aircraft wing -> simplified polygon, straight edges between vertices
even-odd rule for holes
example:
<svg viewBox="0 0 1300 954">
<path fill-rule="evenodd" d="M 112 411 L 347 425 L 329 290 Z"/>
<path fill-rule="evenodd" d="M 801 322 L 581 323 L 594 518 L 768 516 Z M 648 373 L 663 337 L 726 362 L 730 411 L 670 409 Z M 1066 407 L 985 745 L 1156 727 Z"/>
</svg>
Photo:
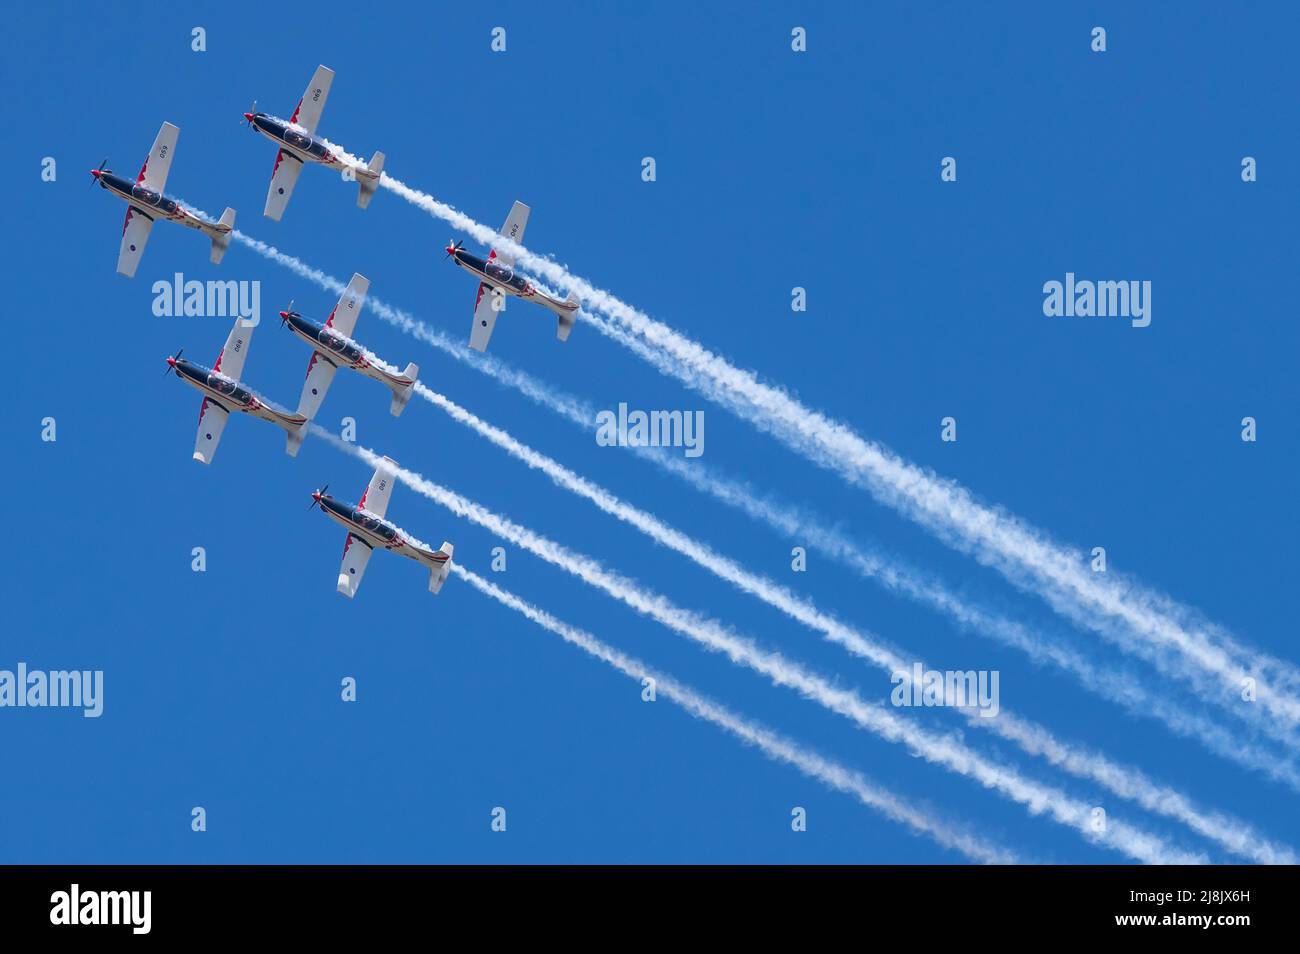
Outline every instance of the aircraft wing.
<svg viewBox="0 0 1300 954">
<path fill-rule="evenodd" d="M 472 349 L 484 352 L 492 335 L 497 317 L 505 304 L 505 297 L 492 286 L 485 282 L 480 282 L 474 313 L 469 345 Z"/>
<path fill-rule="evenodd" d="M 337 591 L 350 598 L 354 597 L 359 587 L 373 549 L 357 536 L 349 532 L 347 537 L 337 584 Z"/>
<path fill-rule="evenodd" d="M 269 186 L 264 215 L 275 221 L 279 221 L 290 199 L 303 165 L 302 161 L 286 150 L 280 149 L 277 153 L 272 179 Z"/>
<path fill-rule="evenodd" d="M 237 318 L 228 336 L 226 343 L 218 357 L 213 369 L 236 381 L 240 379 L 251 341 L 253 327 L 246 327 L 242 318 Z"/>
<path fill-rule="evenodd" d="M 320 120 L 330 89 L 334 74 L 332 70 L 324 66 L 318 66 L 308 87 L 300 101 L 290 121 L 304 129 L 310 134 L 314 134 Z"/>
<path fill-rule="evenodd" d="M 179 133 L 179 128 L 168 122 L 164 122 L 158 133 L 151 150 L 138 176 L 137 183 L 148 189 L 161 193 L 165 190 L 165 186 Z"/>
<path fill-rule="evenodd" d="M 337 367 L 318 352 L 313 351 L 300 399 L 297 413 L 310 420 L 314 418 L 334 378 Z"/>
<path fill-rule="evenodd" d="M 516 201 L 499 233 L 519 244 L 523 243 L 524 232 L 531 208 L 521 202 Z M 514 268 L 514 256 L 508 253 L 493 250 L 490 257 L 495 259 L 507 268 Z"/>
<path fill-rule="evenodd" d="M 220 441 L 229 413 L 223 406 L 204 396 L 201 406 L 194 453 L 193 458 L 205 464 L 210 464 Z"/>
<path fill-rule="evenodd" d="M 393 470 L 381 464 L 376 470 L 359 504 L 360 507 L 377 516 L 381 517 L 385 515 L 395 480 Z M 391 458 L 385 457 L 383 461 L 395 468 L 396 464 Z"/>
<path fill-rule="evenodd" d="M 350 337 L 368 293 L 369 280 L 355 272 L 326 324 L 346 336 Z"/>
<path fill-rule="evenodd" d="M 117 272 L 129 278 L 134 276 L 149 236 L 153 222 L 151 218 L 132 206 L 128 206 L 120 247 Z"/>
</svg>

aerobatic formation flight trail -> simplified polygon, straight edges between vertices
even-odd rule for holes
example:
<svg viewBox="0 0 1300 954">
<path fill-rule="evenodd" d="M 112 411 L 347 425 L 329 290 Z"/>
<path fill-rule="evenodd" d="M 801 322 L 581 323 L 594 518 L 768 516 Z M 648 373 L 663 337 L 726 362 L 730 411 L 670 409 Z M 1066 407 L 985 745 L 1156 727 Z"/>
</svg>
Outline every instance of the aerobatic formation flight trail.
<svg viewBox="0 0 1300 954">
<path fill-rule="evenodd" d="M 1092 838 L 1085 802 L 1061 790 L 1039 785 L 959 741 L 907 725 L 907 715 L 878 707 L 733 634 L 726 624 L 683 610 L 580 554 L 575 554 L 400 467 L 390 458 L 353 448 L 313 424 L 341 367 L 377 381 L 391 392 L 390 414 L 400 416 L 416 392 L 523 463 L 711 571 L 888 670 L 904 666 L 900 657 L 789 591 L 735 563 L 528 447 L 421 384 L 418 365 L 392 366 L 352 337 L 371 287 L 368 278 L 354 273 L 324 322 L 303 316 L 291 303 L 278 314 L 282 325 L 311 349 L 296 411 L 284 410 L 242 382 L 254 324 L 238 318 L 211 368 L 176 354 L 166 359 L 168 370 L 202 394 L 193 459 L 212 465 L 228 417 L 237 412 L 272 423 L 286 431 L 286 453 L 294 458 L 310 430 L 376 467 L 367 487 L 355 506 L 327 494 L 328 483 L 311 494 L 312 504 L 346 529 L 336 590 L 350 599 L 356 595 L 374 549 L 390 550 L 429 569 L 428 590 L 436 595 L 453 572 L 482 593 L 631 675 L 645 668 L 454 563 L 450 541 L 433 550 L 385 518 L 394 483 L 401 482 L 592 584 L 659 622 L 845 716 L 933 762 L 1031 807 L 1132 859 L 1158 863 L 1202 860 L 1205 856 L 1118 820 Z M 579 316 L 653 365 L 740 414 L 853 482 L 888 483 L 881 473 L 898 471 L 922 503 L 903 501 L 914 510 L 938 509 L 924 482 L 906 481 L 909 464 L 856 447 L 854 434 L 811 412 L 804 431 L 787 417 L 795 403 L 702 347 L 522 245 L 531 208 L 517 200 L 497 233 L 387 175 L 382 151 L 365 163 L 317 134 L 335 74 L 321 64 L 287 120 L 251 107 L 243 116 L 249 127 L 277 145 L 263 215 L 281 221 L 304 164 L 315 163 L 357 182 L 357 206 L 366 210 L 381 184 L 492 247 L 485 257 L 466 251 L 461 240 L 447 243 L 444 256 L 478 281 L 467 348 L 485 353 L 508 297 L 536 303 L 555 315 L 557 340 L 566 342 Z M 1043 727 L 1007 716 L 995 733 L 1079 780 L 1090 781 L 1242 858 L 1294 863 L 1295 852 L 1227 814 L 1198 807 L 1179 792 L 1157 785 L 1139 770 L 1058 740 Z M 1136 618 L 1179 649 L 1213 676 L 1254 657 L 1273 679 L 1267 711 L 1283 717 L 1269 732 L 1282 766 L 1292 763 L 1300 747 L 1294 736 L 1300 705 L 1289 693 L 1300 681 L 1295 667 L 1224 639 L 1223 663 L 1208 640 L 1164 619 L 1152 600 L 1141 605 L 1144 614 L 1090 584 L 1069 591 L 1070 571 L 1054 569 L 1042 586 L 1080 628 L 1090 606 L 1121 619 Z M 164 195 L 180 129 L 165 122 L 134 182 L 100 164 L 91 174 L 100 186 L 128 203 L 116 271 L 134 277 L 154 222 L 161 218 L 204 232 L 211 241 L 211 262 L 220 264 L 233 235 L 255 248 L 261 244 L 234 230 L 235 211 L 228 207 L 216 222 Z M 683 689 L 677 695 L 690 710 L 834 788 L 856 792 L 864 803 L 880 808 L 882 796 L 865 797 L 863 782 L 845 783 L 845 771 L 805 755 L 794 742 L 779 741 Z M 1011 852 L 945 835 L 936 840 L 975 860 L 1014 860 Z M 884 815 L 934 837 L 937 822 L 893 806 Z M 991 533 L 962 493 L 954 489 L 952 514 Z M 1009 532 L 985 541 L 972 530 L 969 551 L 1011 545 Z M 522 270 L 570 289 L 560 298 Z M 1206 700 L 1211 691 L 1188 676 Z"/>
<path fill-rule="evenodd" d="M 400 416 L 414 392 L 420 370 L 414 362 L 398 372 L 350 337 L 370 287 L 367 278 L 355 274 L 325 323 L 316 322 L 293 310 L 292 301 L 280 315 L 281 323 L 312 348 L 297 412 L 289 412 L 258 396 L 239 380 L 251 343 L 253 324 L 239 318 L 211 369 L 182 357 L 183 349 L 167 359 L 168 369 L 203 395 L 193 458 L 211 464 L 230 413 L 246 413 L 287 430 L 286 453 L 295 457 L 339 367 L 346 367 L 381 382 L 392 391 L 391 414 Z M 303 166 L 309 161 L 354 176 L 359 185 L 358 207 L 367 208 L 380 182 L 385 156 L 377 151 L 365 165 L 341 155 L 316 133 L 332 86 L 334 71 L 320 64 L 288 121 L 253 108 L 243 114 L 248 126 L 274 142 L 278 148 L 263 215 L 273 220 L 281 220 Z M 161 217 L 203 231 L 212 239 L 211 262 L 220 264 L 232 234 L 236 211 L 228 208 L 217 223 L 210 222 L 163 194 L 180 130 L 174 124 L 164 123 L 134 184 L 107 169 L 107 159 L 91 172 L 98 184 L 128 202 L 117 272 L 133 278 L 154 220 Z M 429 589 L 436 595 L 445 579 L 452 552 L 451 543 L 433 552 L 405 538 L 381 517 L 392 485 L 377 472 L 369 491 L 353 509 L 317 491 L 313 503 L 349 528 L 338 592 L 354 597 L 371 550 L 379 545 L 434 567 Z M 557 339 L 567 341 L 579 304 L 575 295 L 560 300 L 514 271 L 513 254 L 492 249 L 485 259 L 466 251 L 459 241 L 446 246 L 447 257 L 479 279 L 469 346 L 484 352 L 508 295 L 540 304 L 558 316 Z M 500 232 L 509 244 L 522 242 L 530 208 L 517 200 Z"/>
</svg>

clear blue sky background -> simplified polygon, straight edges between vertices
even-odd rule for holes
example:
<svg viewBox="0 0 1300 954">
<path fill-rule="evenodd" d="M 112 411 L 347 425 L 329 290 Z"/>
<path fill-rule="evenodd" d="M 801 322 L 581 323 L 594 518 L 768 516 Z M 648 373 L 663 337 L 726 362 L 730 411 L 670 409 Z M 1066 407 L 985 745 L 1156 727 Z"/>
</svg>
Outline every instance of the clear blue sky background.
<svg viewBox="0 0 1300 954">
<path fill-rule="evenodd" d="M 133 281 L 114 274 L 124 206 L 87 182 L 100 158 L 134 176 L 163 119 L 182 128 L 167 191 L 213 212 L 234 205 L 240 227 L 336 275 L 367 274 L 375 294 L 458 336 L 468 336 L 474 282 L 441 259 L 451 229 L 383 190 L 365 213 L 334 175 L 307 168 L 282 223 L 260 216 L 275 149 L 240 123 L 251 101 L 287 116 L 319 62 L 337 73 L 320 132 L 359 154 L 384 149 L 390 172 L 496 227 L 516 197 L 533 206 L 527 243 L 901 452 L 1080 547 L 1106 546 L 1112 564 L 1196 606 L 1246 640 L 1293 660 L 1297 319 L 1294 299 L 1297 12 L 1287 6 L 878 4 L 568 4 L 412 4 L 369 16 L 354 4 L 52 5 L 14 7 L 0 58 L 7 109 L 5 454 L 8 547 L 0 667 L 104 669 L 106 712 L 97 722 L 66 711 L 0 710 L 0 862 L 479 861 L 950 862 L 961 860 L 690 717 L 453 579 L 436 599 L 414 563 L 377 555 L 355 602 L 334 594 L 343 531 L 306 507 L 316 486 L 356 500 L 369 470 L 316 439 L 290 460 L 278 429 L 244 417 L 230 421 L 213 467 L 191 461 L 199 396 L 161 371 L 175 349 L 210 364 L 229 330 L 226 319 L 154 317 L 151 283 L 173 275 L 261 281 L 263 310 L 244 380 L 284 404 L 295 404 L 309 353 L 272 318 L 286 300 L 323 319 L 334 299 L 238 245 L 214 268 L 201 235 L 160 224 Z M 812 553 L 807 574 L 791 575 L 786 540 L 583 433 L 365 313 L 355 335 L 395 364 L 418 360 L 427 384 L 660 516 L 941 668 L 1000 669 L 1003 704 L 1298 843 L 1294 797 L 903 601 Z M 1035 859 L 1091 862 L 1123 860 L 700 650 L 563 573 L 513 548 L 505 574 L 489 573 L 493 537 L 399 486 L 388 514 L 423 540 L 452 539 L 463 564 L 793 737 Z M 361 442 L 877 698 L 889 692 L 883 676 L 549 484 L 418 399 L 398 421 L 376 383 L 340 373 L 319 420 L 356 417 Z M 545 311 L 517 304 L 498 323 L 492 353 L 602 407 L 707 408 L 706 461 L 936 572 L 962 591 L 1109 660 L 1113 654 L 986 570 L 580 326 L 562 347 Z M 1065 275 L 1154 282 L 1152 326 L 1044 318 L 1041 285 Z M 1196 848 L 1192 838 L 1007 750 L 1025 770 Z M 957 444 L 938 441 L 942 416 L 959 419 Z M 939 161 L 958 157 L 959 182 L 940 183 Z M 1109 51 L 1089 52 L 1092 26 L 1108 28 Z M 339 701 L 342 677 L 358 679 L 360 702 Z M 808 53 L 790 52 L 792 26 L 808 28 Z M 510 812 L 505 835 L 488 830 L 494 805 Z M 808 809 L 809 831 L 790 831 L 791 806 Z M 808 288 L 808 313 L 790 312 L 794 285 Z M 1238 439 L 1245 415 L 1259 420 L 1258 443 Z M 1240 181 L 1245 155 L 1259 159 L 1259 182 Z M 208 832 L 189 831 L 194 805 L 208 809 Z M 489 51 L 492 27 L 507 28 L 508 52 Z M 641 157 L 657 158 L 658 182 L 641 182 Z M 39 440 L 43 417 L 58 419 L 57 443 Z M 207 28 L 207 53 L 189 49 L 194 25 Z M 207 572 L 190 571 L 193 546 L 207 548 Z M 40 181 L 44 156 L 57 159 L 57 182 Z"/>
</svg>

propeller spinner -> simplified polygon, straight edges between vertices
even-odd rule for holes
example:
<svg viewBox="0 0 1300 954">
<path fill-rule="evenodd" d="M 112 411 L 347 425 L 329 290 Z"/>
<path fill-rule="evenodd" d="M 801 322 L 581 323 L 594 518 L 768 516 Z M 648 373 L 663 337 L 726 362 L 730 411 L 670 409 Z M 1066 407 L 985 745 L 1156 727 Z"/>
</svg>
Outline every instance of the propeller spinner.
<svg viewBox="0 0 1300 954">
<path fill-rule="evenodd" d="M 309 507 L 309 511 L 315 508 L 320 503 L 321 499 L 325 494 L 328 488 L 328 484 L 325 484 L 322 488 L 312 493 L 313 502 Z"/>
<path fill-rule="evenodd" d="M 183 352 L 183 347 L 173 356 L 166 358 L 167 368 L 165 374 L 175 370 L 177 362 L 179 361 Z"/>
</svg>

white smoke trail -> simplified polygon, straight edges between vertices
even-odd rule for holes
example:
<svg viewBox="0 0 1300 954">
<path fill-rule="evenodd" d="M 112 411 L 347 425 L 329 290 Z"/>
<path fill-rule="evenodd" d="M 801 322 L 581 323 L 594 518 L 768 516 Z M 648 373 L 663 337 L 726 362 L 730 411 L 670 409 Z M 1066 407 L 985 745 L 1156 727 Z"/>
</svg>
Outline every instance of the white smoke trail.
<svg viewBox="0 0 1300 954">
<path fill-rule="evenodd" d="M 476 369 L 548 408 L 586 426 L 594 420 L 594 410 L 574 398 L 553 394 L 549 388 L 526 373 L 512 368 L 491 356 L 469 350 L 462 341 L 455 340 L 446 334 L 373 296 L 367 296 L 366 307 L 382 319 L 418 339 L 436 348 L 456 361 Z M 236 241 L 327 291 L 341 295 L 347 286 L 340 280 L 267 243 L 236 230 L 231 235 Z"/>
<path fill-rule="evenodd" d="M 839 533 L 786 506 L 760 499 L 751 489 L 712 474 L 699 460 L 689 463 L 643 446 L 631 450 L 695 487 L 792 537 L 796 535 L 868 578 L 875 579 L 894 592 L 929 605 L 977 633 L 1026 652 L 1038 662 L 1053 664 L 1076 676 L 1085 687 L 1137 716 L 1155 717 L 1178 735 L 1195 739 L 1217 755 L 1300 790 L 1300 773 L 1294 766 L 1207 719 L 1150 692 L 1126 672 L 1095 666 L 1057 640 L 1042 633 L 1031 634 L 1020 624 L 974 606 L 893 555 L 887 559 L 866 552 Z M 371 295 L 367 306 L 384 320 L 523 395 L 587 431 L 594 421 L 595 410 L 581 400 L 491 357 L 479 355 L 407 313 Z M 334 294 L 343 294 L 345 283 L 268 244 L 236 231 L 233 238 L 261 255 Z"/>
<path fill-rule="evenodd" d="M 695 487 L 792 539 L 807 541 L 818 554 L 825 554 L 895 594 L 928 606 L 950 618 L 958 627 L 1022 652 L 1038 664 L 1051 665 L 1071 675 L 1086 689 L 1138 718 L 1154 718 L 1175 734 L 1196 741 L 1213 754 L 1300 791 L 1300 772 L 1292 761 L 1189 709 L 1158 691 L 1149 689 L 1129 671 L 1091 662 L 1053 633 L 1029 630 L 1024 624 L 976 605 L 895 554 L 884 555 L 863 548 L 810 515 L 761 496 L 746 485 L 718 476 L 699 461 L 689 461 L 636 447 L 658 466 Z M 1285 745 L 1296 748 L 1295 734 L 1280 725 L 1255 721 L 1255 728 Z"/>
<path fill-rule="evenodd" d="M 573 552 L 412 471 L 386 464 L 399 481 L 422 495 L 614 597 L 636 611 L 714 651 L 842 715 L 885 740 L 900 743 L 924 759 L 970 779 L 1026 807 L 1031 814 L 1047 813 L 1053 820 L 1080 833 L 1087 841 L 1105 845 L 1145 863 L 1170 864 L 1204 863 L 1204 856 L 1179 849 L 1128 823 L 1109 818 L 1101 832 L 1094 830 L 1094 808 L 1058 789 L 1031 780 L 1010 767 L 997 764 L 973 752 L 955 735 L 937 735 L 918 727 L 881 706 L 868 703 L 852 691 L 841 689 L 776 653 L 763 650 L 718 623 L 678 607 L 662 597 L 605 568 L 593 558 Z M 380 456 L 313 425 L 312 431 L 345 452 L 375 467 L 380 463 Z"/>
<path fill-rule="evenodd" d="M 665 326 L 623 306 L 628 312 L 599 308 L 630 327 L 641 339 L 619 326 L 580 310 L 579 317 L 665 374 L 675 377 L 810 459 L 917 520 L 949 544 L 995 568 L 1017 586 L 1037 593 L 1057 612 L 1192 686 L 1198 693 L 1257 725 L 1271 726 L 1268 715 L 1258 718 L 1241 696 L 1246 676 L 1254 679 L 1257 698 L 1271 716 L 1285 719 L 1285 741 L 1294 745 L 1292 732 L 1300 721 L 1300 700 L 1285 693 L 1300 686 L 1300 673 L 1291 664 L 1245 648 L 1220 629 L 1195 619 L 1191 611 L 1111 570 L 1104 580 L 1087 568 L 1086 559 L 1063 548 L 1001 508 L 984 505 L 954 481 L 907 462 L 880 446 L 861 438 L 847 426 L 808 409 L 779 388 L 762 383 L 753 372 L 742 371 Z M 1175 649 L 1180 659 L 1172 659 L 1161 648 Z"/>
<path fill-rule="evenodd" d="M 578 294 L 587 304 L 644 338 L 653 348 L 639 352 L 663 372 L 709 397 L 820 465 L 869 490 L 879 500 L 906 513 L 948 543 L 993 566 L 1018 585 L 1030 587 L 1058 611 L 1129 651 L 1139 652 L 1141 640 L 1178 652 L 1184 665 L 1176 668 L 1162 653 L 1139 654 L 1224 704 L 1244 705 L 1240 697 L 1245 677 L 1252 677 L 1259 704 L 1293 727 L 1300 725 L 1300 700 L 1274 689 L 1269 678 L 1293 690 L 1300 685 L 1300 669 L 1243 646 L 1223 631 L 1195 621 L 1190 612 L 1167 598 L 1113 572 L 1101 580 L 1087 569 L 1086 561 L 1001 508 L 984 504 L 955 482 L 904 460 L 882 446 L 858 436 L 849 426 L 804 406 L 781 388 L 770 385 L 580 277 L 553 260 L 533 252 L 443 202 L 384 173 L 379 184 L 486 245 L 511 253 L 518 265 Z M 582 310 L 578 315 L 606 334 L 620 330 Z M 348 163 L 361 167 L 363 161 L 331 143 Z M 1096 612 L 1124 628 L 1097 624 Z M 1198 671 L 1214 678 L 1212 688 L 1194 676 Z M 628 335 L 610 335 L 626 345 Z"/>
<path fill-rule="evenodd" d="M 1225 814 L 1196 807 L 1187 796 L 1149 778 L 1139 769 L 1115 764 L 1102 755 L 1060 743 L 1044 728 L 1010 715 L 1004 709 L 993 721 L 999 723 L 996 731 L 1002 737 L 1016 742 L 1027 753 L 1040 755 L 1050 763 L 1076 776 L 1092 779 L 1116 795 L 1133 801 L 1150 811 L 1178 820 L 1203 836 L 1218 843 L 1232 853 L 1257 863 L 1296 865 L 1296 854 L 1290 847 L 1270 841 L 1248 824 Z"/>
<path fill-rule="evenodd" d="M 454 562 L 451 571 L 488 596 L 635 680 L 653 679 L 657 693 L 677 703 L 691 715 L 718 726 L 773 759 L 791 765 L 809 777 L 833 789 L 855 796 L 862 804 L 926 837 L 975 861 L 990 864 L 1014 864 L 1020 861 L 1013 853 L 917 809 L 913 803 L 868 780 L 861 774 L 810 751 L 752 721 L 741 717 L 672 678 L 650 669 L 643 663 L 612 648 L 590 634 L 561 621 L 545 611 L 500 588 Z"/>
<path fill-rule="evenodd" d="M 888 675 L 898 674 L 911 683 L 911 663 L 872 634 L 857 631 L 772 580 L 745 570 L 733 561 L 579 475 L 420 383 L 413 388 L 418 395 L 529 467 L 542 472 L 558 486 L 589 501 L 605 513 L 625 523 L 733 585 L 881 668 Z M 972 710 L 965 711 L 971 725 L 991 732 L 1020 746 L 1030 754 L 1043 757 L 1068 772 L 1102 785 L 1114 794 L 1180 822 L 1232 852 L 1262 863 L 1295 863 L 1294 852 L 1270 842 L 1244 822 L 1197 808 L 1186 795 L 1153 782 L 1137 769 L 1115 763 L 1104 756 L 1058 741 L 1045 727 L 1013 717 L 1004 710 L 995 718 L 986 718 Z"/>
</svg>

